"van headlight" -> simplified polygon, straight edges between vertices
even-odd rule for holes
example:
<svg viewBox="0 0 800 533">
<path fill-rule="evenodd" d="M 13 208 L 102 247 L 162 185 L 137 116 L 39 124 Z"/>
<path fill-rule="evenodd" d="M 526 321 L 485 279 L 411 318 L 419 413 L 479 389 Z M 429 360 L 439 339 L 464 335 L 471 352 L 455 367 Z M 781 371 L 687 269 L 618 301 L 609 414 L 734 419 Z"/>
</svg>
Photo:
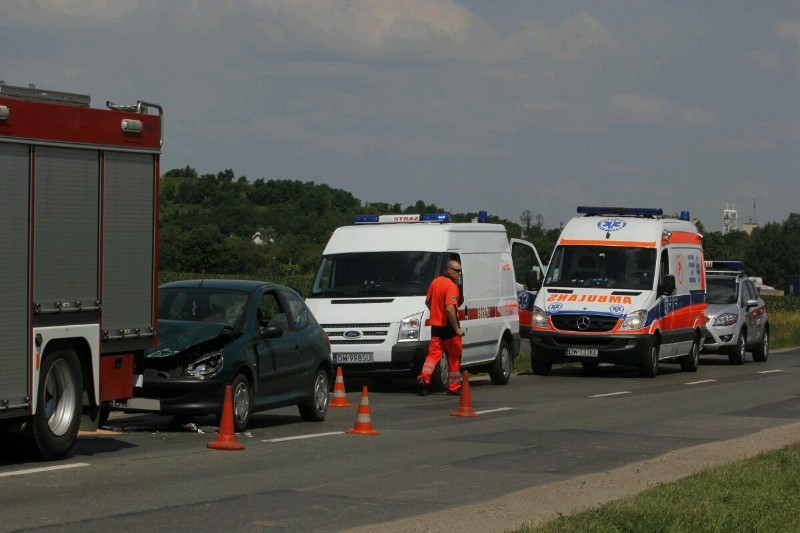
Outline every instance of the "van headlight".
<svg viewBox="0 0 800 533">
<path fill-rule="evenodd" d="M 546 314 L 544 310 L 537 306 L 534 306 L 532 312 L 532 318 L 531 325 L 534 327 L 548 327 L 548 323 Z"/>
<path fill-rule="evenodd" d="M 733 313 L 723 313 L 716 318 L 712 326 L 728 326 L 736 324 L 738 320 L 738 315 Z"/>
<path fill-rule="evenodd" d="M 420 336 L 420 330 L 422 322 L 422 313 L 419 313 L 405 317 L 401 320 L 399 333 L 398 342 L 411 341 L 419 340 Z"/>
<path fill-rule="evenodd" d="M 223 361 L 222 350 L 219 350 L 214 352 L 205 354 L 200 357 L 186 367 L 186 374 L 191 377 L 202 379 L 208 375 L 217 371 L 221 366 Z"/>
<path fill-rule="evenodd" d="M 627 314 L 619 330 L 633 330 L 640 329 L 645 326 L 647 317 L 647 310 L 639 310 L 634 312 Z"/>
</svg>

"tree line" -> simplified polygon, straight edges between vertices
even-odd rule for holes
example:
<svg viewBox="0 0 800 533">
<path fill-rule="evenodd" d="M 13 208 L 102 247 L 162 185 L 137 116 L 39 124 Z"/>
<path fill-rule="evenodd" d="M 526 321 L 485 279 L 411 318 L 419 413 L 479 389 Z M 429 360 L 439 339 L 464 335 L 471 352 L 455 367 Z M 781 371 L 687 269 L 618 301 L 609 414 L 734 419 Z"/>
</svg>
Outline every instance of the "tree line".
<svg viewBox="0 0 800 533">
<path fill-rule="evenodd" d="M 290 276 L 309 278 L 316 269 L 328 238 L 337 227 L 351 224 L 354 216 L 360 214 L 444 213 L 441 207 L 420 200 L 411 205 L 380 202 L 367 203 L 355 197 L 349 192 L 311 181 L 266 179 L 250 180 L 227 169 L 215 174 L 199 175 L 195 169 L 187 167 L 166 172 L 161 180 L 160 199 L 159 267 L 161 271 L 230 276 L 261 276 L 283 284 Z M 756 228 L 751 235 L 739 230 L 724 235 L 720 232 L 704 232 L 703 246 L 706 259 L 743 260 L 749 274 L 762 277 L 766 284 L 781 288 L 785 276 L 800 274 L 800 214 L 792 213 L 785 221 Z M 543 261 L 547 263 L 562 228 L 545 228 L 543 217 L 526 209 L 516 222 L 489 215 L 488 222 L 504 224 L 509 237 L 524 238 L 535 245 Z M 476 212 L 450 213 L 454 222 L 469 222 L 478 216 Z"/>
</svg>

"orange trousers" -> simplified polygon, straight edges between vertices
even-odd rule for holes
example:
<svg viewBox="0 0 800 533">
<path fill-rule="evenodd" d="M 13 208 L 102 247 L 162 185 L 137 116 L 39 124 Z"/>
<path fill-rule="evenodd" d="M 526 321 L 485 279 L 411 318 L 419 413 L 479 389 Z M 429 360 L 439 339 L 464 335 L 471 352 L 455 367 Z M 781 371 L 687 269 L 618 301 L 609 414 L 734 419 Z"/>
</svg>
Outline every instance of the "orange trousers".
<svg viewBox="0 0 800 533">
<path fill-rule="evenodd" d="M 422 379 L 426 384 L 430 384 L 430 377 L 445 352 L 447 353 L 448 369 L 448 381 L 447 388 L 452 392 L 456 392 L 460 390 L 461 386 L 461 379 L 460 366 L 463 348 L 462 337 L 455 336 L 449 339 L 445 340 L 433 336 L 430 342 L 426 359 L 418 379 Z"/>
</svg>

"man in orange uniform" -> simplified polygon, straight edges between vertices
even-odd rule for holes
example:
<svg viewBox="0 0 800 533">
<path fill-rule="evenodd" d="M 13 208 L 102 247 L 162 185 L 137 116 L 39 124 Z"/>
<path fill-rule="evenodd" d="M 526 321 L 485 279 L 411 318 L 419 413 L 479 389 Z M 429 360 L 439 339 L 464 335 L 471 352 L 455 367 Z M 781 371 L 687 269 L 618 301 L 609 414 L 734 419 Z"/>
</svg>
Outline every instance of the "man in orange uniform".
<svg viewBox="0 0 800 533">
<path fill-rule="evenodd" d="M 431 283 L 426 296 L 426 305 L 430 310 L 431 338 L 427 356 L 418 379 L 418 393 L 423 396 L 427 395 L 431 375 L 442 357 L 443 351 L 447 353 L 449 376 L 447 388 L 450 395 L 459 395 L 461 386 L 460 367 L 462 352 L 462 338 L 464 334 L 457 317 L 457 309 L 460 297 L 459 289 L 456 283 L 462 272 L 460 263 L 455 260 L 450 260 L 445 274 L 438 277 Z"/>
</svg>

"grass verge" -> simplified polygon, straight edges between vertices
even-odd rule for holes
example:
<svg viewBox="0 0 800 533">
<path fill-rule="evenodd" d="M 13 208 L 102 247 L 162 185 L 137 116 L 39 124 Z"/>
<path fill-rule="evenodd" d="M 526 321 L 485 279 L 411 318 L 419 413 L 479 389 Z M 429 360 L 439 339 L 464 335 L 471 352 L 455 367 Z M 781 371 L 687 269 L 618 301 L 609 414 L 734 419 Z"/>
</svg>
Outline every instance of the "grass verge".
<svg viewBox="0 0 800 533">
<path fill-rule="evenodd" d="M 673 483 L 666 484 L 647 490 L 636 496 L 607 504 L 591 510 L 559 518 L 537 527 L 522 527 L 517 533 L 596 532 L 639 532 L 644 531 L 663 532 L 800 531 L 800 443 L 777 451 L 761 454 L 749 459 L 714 468 Z"/>
</svg>

